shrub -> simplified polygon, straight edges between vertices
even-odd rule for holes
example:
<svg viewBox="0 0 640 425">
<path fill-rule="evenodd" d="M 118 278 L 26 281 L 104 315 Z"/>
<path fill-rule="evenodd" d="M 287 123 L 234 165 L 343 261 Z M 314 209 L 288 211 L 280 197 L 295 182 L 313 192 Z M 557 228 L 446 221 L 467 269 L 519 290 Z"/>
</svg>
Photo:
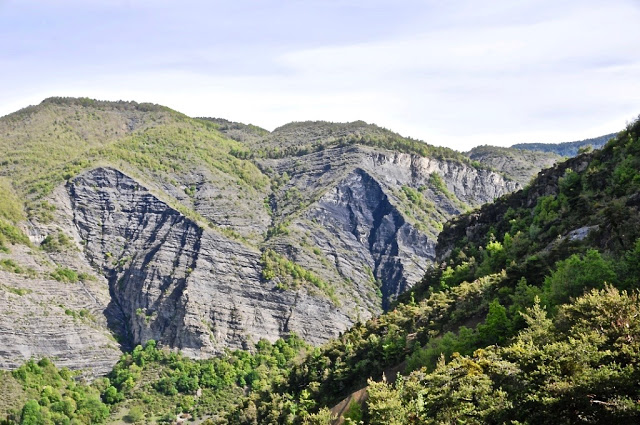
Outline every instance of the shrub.
<svg viewBox="0 0 640 425">
<path fill-rule="evenodd" d="M 52 278 L 56 280 L 61 282 L 72 283 L 77 282 L 80 280 L 77 272 L 73 270 L 66 267 L 58 267 L 55 271 L 50 274 Z"/>
<path fill-rule="evenodd" d="M 576 297 L 583 294 L 585 291 L 596 288 L 600 289 L 604 287 L 605 283 L 617 283 L 617 278 L 611 262 L 602 258 L 601 254 L 598 251 L 591 249 L 582 257 L 575 254 L 564 260 L 556 263 L 556 270 L 544 280 L 545 295 L 550 305 L 558 305 L 568 301 L 572 297 Z"/>
</svg>

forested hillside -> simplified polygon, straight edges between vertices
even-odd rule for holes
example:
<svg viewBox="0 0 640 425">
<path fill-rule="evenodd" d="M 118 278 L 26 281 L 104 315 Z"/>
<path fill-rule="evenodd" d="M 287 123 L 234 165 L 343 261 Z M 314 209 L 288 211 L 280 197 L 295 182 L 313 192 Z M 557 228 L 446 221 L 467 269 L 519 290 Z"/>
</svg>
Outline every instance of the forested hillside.
<svg viewBox="0 0 640 425">
<path fill-rule="evenodd" d="M 559 143 L 524 143 L 511 145 L 511 148 L 523 150 L 537 151 L 553 153 L 565 157 L 572 157 L 578 155 L 581 149 L 588 149 L 589 147 L 593 149 L 598 149 L 605 145 L 610 140 L 616 136 L 616 132 L 602 136 L 579 141 Z"/>
</svg>

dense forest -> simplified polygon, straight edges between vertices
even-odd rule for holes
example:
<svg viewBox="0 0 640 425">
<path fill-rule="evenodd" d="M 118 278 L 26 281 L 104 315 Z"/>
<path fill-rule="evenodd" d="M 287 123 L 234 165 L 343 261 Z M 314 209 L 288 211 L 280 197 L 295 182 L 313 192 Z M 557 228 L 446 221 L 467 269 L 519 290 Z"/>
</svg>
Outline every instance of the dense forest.
<svg viewBox="0 0 640 425">
<path fill-rule="evenodd" d="M 273 344 L 261 340 L 250 351 L 236 350 L 210 360 L 192 360 L 157 346 L 153 340 L 124 355 L 108 376 L 90 381 L 75 372 L 57 368 L 47 358 L 31 360 L 15 371 L 0 374 L 0 394 L 5 424 L 143 423 L 176 421 L 179 415 L 210 424 L 381 424 L 494 423 L 528 424 L 551 423 L 638 423 L 640 416 L 640 302 L 637 293 L 640 274 L 640 121 L 633 122 L 600 150 L 582 154 L 540 173 L 526 188 L 447 222 L 438 240 L 439 261 L 411 291 L 404 293 L 388 312 L 357 325 L 323 346 L 310 347 L 294 334 Z M 15 242 L 8 230 L 0 243 Z M 342 402 L 341 419 L 337 417 L 338 403 Z"/>
</svg>

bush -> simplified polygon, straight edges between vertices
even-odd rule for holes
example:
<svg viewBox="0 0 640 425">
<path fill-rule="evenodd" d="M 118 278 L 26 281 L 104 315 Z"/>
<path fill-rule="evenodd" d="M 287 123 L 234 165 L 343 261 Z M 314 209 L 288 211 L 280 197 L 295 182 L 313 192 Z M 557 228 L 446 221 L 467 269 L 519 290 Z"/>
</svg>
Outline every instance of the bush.
<svg viewBox="0 0 640 425">
<path fill-rule="evenodd" d="M 585 291 L 596 288 L 600 289 L 604 287 L 605 283 L 609 283 L 613 284 L 617 283 L 617 278 L 611 262 L 602 258 L 601 254 L 598 251 L 591 249 L 582 257 L 576 254 L 572 255 L 567 259 L 556 263 L 556 270 L 544 280 L 544 287 L 546 299 L 550 305 L 558 305 L 567 302 L 572 297 L 576 297 L 582 295 Z"/>
<path fill-rule="evenodd" d="M 59 231 L 55 234 L 51 234 L 47 235 L 41 244 L 42 249 L 47 252 L 59 252 L 64 251 L 70 249 L 74 247 L 72 239 L 61 231 Z"/>
<path fill-rule="evenodd" d="M 78 273 L 75 271 L 66 267 L 58 267 L 55 271 L 50 274 L 52 278 L 58 281 L 62 282 L 71 283 L 78 282 L 80 279 Z"/>
<path fill-rule="evenodd" d="M 140 421 L 144 418 L 144 413 L 140 407 L 138 406 L 134 406 L 129 409 L 129 410 L 128 414 L 123 417 L 124 421 L 128 423 L 136 423 Z"/>
</svg>

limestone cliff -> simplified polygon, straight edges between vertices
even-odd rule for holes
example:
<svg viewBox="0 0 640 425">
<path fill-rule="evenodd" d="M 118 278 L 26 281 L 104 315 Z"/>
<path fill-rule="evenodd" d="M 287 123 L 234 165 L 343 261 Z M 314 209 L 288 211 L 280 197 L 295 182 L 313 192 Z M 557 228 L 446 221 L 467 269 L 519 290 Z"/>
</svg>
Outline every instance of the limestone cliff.
<svg viewBox="0 0 640 425">
<path fill-rule="evenodd" d="M 424 144 L 363 122 L 340 124 L 318 122 L 289 124 L 271 132 L 222 120 L 196 120 L 157 105 L 99 102 L 58 98 L 0 119 L 0 145 L 11 159 L 0 163 L 0 176 L 9 182 L 0 195 L 18 206 L 12 210 L 0 204 L 0 312 L 0 367 L 15 367 L 31 356 L 53 356 L 60 365 L 101 373 L 109 369 L 122 350 L 150 339 L 194 357 L 212 356 L 227 348 L 248 348 L 261 338 L 274 340 L 293 331 L 314 345 L 329 340 L 356 322 L 383 311 L 401 293 L 418 281 L 435 258 L 435 241 L 447 219 L 520 188 L 518 183 L 472 162 L 458 152 Z M 2 245 L 6 237 L 18 238 Z"/>
<path fill-rule="evenodd" d="M 225 348 L 250 348 L 250 342 L 265 338 L 272 341 L 292 330 L 313 343 L 319 343 L 345 329 L 351 322 L 324 297 L 312 294 L 305 287 L 295 291 L 282 291 L 261 278 L 260 251 L 209 229 L 203 228 L 152 195 L 143 187 L 117 170 L 99 167 L 72 180 L 69 190 L 74 203 L 74 220 L 84 241 L 87 258 L 108 278 L 112 299 L 107 315 L 134 344 L 153 339 L 166 346 L 178 348 L 195 358 L 220 353 Z"/>
<path fill-rule="evenodd" d="M 287 175 L 289 180 L 275 192 L 272 201 L 275 219 L 289 223 L 289 233 L 266 241 L 280 252 L 285 252 L 297 262 L 323 276 L 327 281 L 334 282 L 346 303 L 355 303 L 354 308 L 360 308 L 365 316 L 387 307 L 393 298 L 419 280 L 435 256 L 435 241 L 442 222 L 472 206 L 479 205 L 518 188 L 518 184 L 488 170 L 480 170 L 458 162 L 426 158 L 414 155 L 360 146 L 329 149 L 300 157 L 261 161 L 261 166 L 276 175 Z M 292 215 L 301 205 L 305 208 Z"/>
</svg>

